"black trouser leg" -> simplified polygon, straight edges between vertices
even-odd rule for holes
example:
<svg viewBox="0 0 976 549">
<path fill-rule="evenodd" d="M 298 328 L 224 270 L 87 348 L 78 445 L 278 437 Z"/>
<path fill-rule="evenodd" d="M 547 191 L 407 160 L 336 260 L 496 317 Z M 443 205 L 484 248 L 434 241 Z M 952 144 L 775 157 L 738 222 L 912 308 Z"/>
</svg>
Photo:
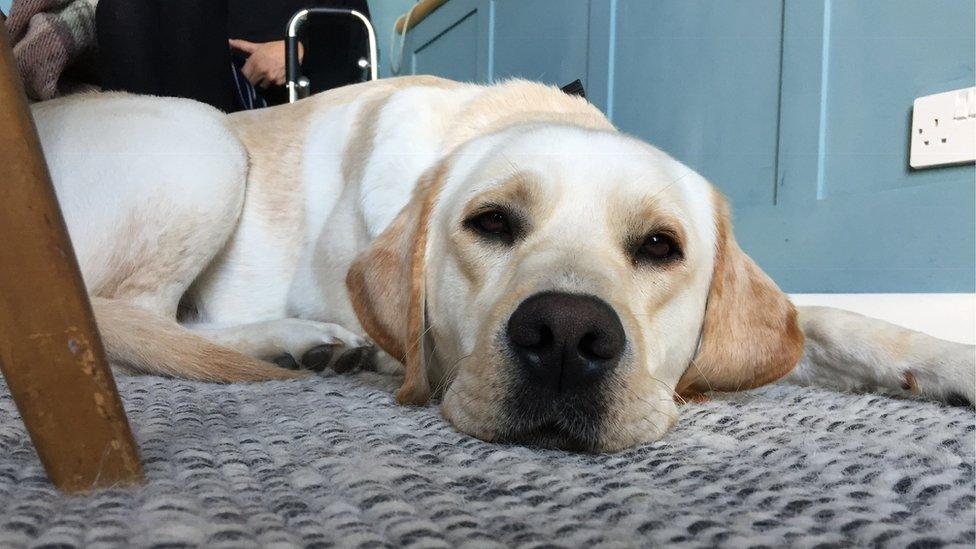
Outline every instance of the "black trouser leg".
<svg viewBox="0 0 976 549">
<path fill-rule="evenodd" d="M 227 41 L 227 0 L 100 0 L 96 13 L 96 23 L 99 40 L 100 60 L 105 88 L 158 95 L 190 98 L 207 103 L 227 112 L 238 110 L 238 102 L 234 94 L 230 53 Z"/>
<path fill-rule="evenodd" d="M 98 64 L 103 89 L 126 91 L 134 93 L 159 95 L 161 91 L 160 79 L 164 75 L 160 72 L 158 49 L 159 39 L 157 35 L 159 18 L 156 2 L 151 0 L 101 0 L 96 7 L 96 28 L 98 44 Z"/>
</svg>

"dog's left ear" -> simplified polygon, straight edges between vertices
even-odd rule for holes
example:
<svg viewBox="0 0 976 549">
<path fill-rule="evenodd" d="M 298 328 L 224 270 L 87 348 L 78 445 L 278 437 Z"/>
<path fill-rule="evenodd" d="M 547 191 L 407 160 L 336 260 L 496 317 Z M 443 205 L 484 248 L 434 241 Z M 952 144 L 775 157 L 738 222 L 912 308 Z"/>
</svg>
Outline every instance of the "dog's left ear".
<svg viewBox="0 0 976 549">
<path fill-rule="evenodd" d="M 399 404 L 424 404 L 429 401 L 431 390 L 427 377 L 423 342 L 425 331 L 425 258 L 429 220 L 433 202 L 439 189 L 445 168 L 439 165 L 426 172 L 416 187 L 410 201 L 390 224 L 352 264 L 346 278 L 346 284 L 351 303 L 364 330 L 383 350 L 405 365 L 405 381 L 395 394 Z"/>
<path fill-rule="evenodd" d="M 785 294 L 739 247 L 734 238 L 727 202 L 718 192 L 714 192 L 717 236 L 715 262 L 703 324 L 700 347 L 697 355 L 678 383 L 675 393 L 686 397 L 712 390 L 733 391 L 749 389 L 769 383 L 790 372 L 801 357 L 804 338 L 798 323 L 796 310 Z"/>
</svg>

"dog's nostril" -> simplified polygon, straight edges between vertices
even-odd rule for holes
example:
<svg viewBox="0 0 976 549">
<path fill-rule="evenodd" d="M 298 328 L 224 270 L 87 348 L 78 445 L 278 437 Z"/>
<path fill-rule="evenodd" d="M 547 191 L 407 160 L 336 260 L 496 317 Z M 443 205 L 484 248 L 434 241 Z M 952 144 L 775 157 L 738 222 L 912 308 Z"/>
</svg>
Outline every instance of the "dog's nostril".
<svg viewBox="0 0 976 549">
<path fill-rule="evenodd" d="M 579 354 L 585 359 L 595 361 L 610 359 L 614 357 L 614 353 L 610 352 L 605 344 L 601 344 L 600 337 L 595 333 L 591 332 L 584 335 L 580 340 L 578 347 Z"/>
<path fill-rule="evenodd" d="M 532 344 L 527 347 L 537 350 L 540 350 L 552 345 L 554 341 L 554 336 L 550 327 L 546 325 L 541 325 L 537 332 L 537 336 Z"/>
</svg>

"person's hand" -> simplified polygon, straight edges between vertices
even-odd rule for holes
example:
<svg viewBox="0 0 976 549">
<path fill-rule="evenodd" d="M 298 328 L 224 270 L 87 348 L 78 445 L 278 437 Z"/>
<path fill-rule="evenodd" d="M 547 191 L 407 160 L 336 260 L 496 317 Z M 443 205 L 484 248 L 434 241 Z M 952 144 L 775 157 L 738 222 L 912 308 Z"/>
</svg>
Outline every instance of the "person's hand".
<svg viewBox="0 0 976 549">
<path fill-rule="evenodd" d="M 284 85 L 286 76 L 285 59 L 285 41 L 279 41 L 260 43 L 256 43 L 240 39 L 230 39 L 229 44 L 232 49 L 248 54 L 248 58 L 242 68 L 241 72 L 253 85 L 266 88 L 272 85 Z M 299 62 L 303 56 L 303 46 L 299 42 Z"/>
</svg>

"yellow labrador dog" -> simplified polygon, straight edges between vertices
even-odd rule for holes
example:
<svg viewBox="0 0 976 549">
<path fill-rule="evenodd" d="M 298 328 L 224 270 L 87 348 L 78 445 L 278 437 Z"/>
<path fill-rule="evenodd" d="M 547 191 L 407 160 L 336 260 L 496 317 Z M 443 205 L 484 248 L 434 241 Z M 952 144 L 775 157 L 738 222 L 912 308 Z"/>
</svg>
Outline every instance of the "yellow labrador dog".
<svg viewBox="0 0 976 549">
<path fill-rule="evenodd" d="M 303 374 L 264 361 L 287 353 L 309 367 L 347 369 L 372 359 L 401 362 L 405 380 L 395 396 L 400 403 L 420 404 L 438 395 L 445 417 L 459 429 L 478 438 L 609 452 L 661 437 L 676 419 L 676 401 L 705 393 L 753 388 L 781 378 L 843 389 L 881 389 L 946 401 L 974 402 L 974 349 L 838 310 L 794 308 L 785 295 L 736 245 L 725 199 L 702 177 L 653 147 L 616 131 L 600 111 L 582 99 L 524 80 L 483 87 L 428 77 L 407 77 L 345 87 L 290 105 L 228 116 L 192 101 L 112 94 L 88 95 L 36 105 L 33 112 L 111 361 L 130 370 L 204 380 L 235 381 L 288 378 Z"/>
</svg>

